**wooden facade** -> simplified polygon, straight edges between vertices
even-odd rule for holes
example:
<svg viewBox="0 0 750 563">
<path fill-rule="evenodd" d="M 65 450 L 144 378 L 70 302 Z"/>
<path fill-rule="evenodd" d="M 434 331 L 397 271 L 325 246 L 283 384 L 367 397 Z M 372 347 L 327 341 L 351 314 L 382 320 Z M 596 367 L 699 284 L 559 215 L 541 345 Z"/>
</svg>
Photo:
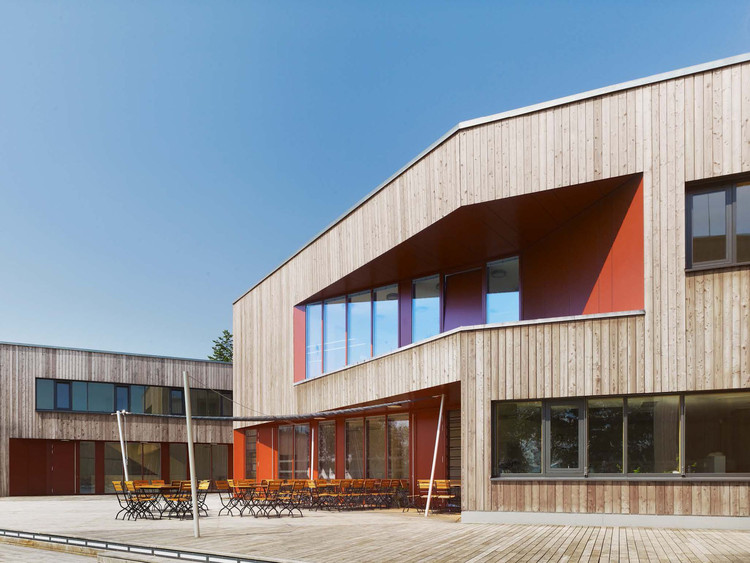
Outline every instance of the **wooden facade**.
<svg viewBox="0 0 750 563">
<path fill-rule="evenodd" d="M 116 418 L 107 414 L 44 412 L 35 410 L 35 378 L 183 387 L 182 371 L 187 371 L 191 378 L 191 385 L 197 388 L 232 389 L 232 365 L 219 362 L 181 359 L 0 343 L 0 410 L 2 417 L 0 428 L 0 497 L 8 494 L 9 470 L 9 439 L 118 441 L 119 437 Z M 187 442 L 184 420 L 128 416 L 128 433 L 145 442 Z M 231 443 L 231 424 L 227 422 L 195 422 L 195 441 L 209 443 Z"/>
<path fill-rule="evenodd" d="M 675 482 L 544 483 L 500 482 L 490 480 L 490 401 L 499 399 L 630 394 L 717 389 L 750 389 L 750 270 L 749 266 L 686 273 L 685 192 L 690 183 L 750 172 L 750 57 L 744 57 L 462 124 L 363 201 L 240 298 L 234 305 L 235 365 L 234 389 L 240 403 L 269 414 L 302 413 L 382 400 L 388 397 L 460 380 L 462 392 L 462 473 L 465 510 L 524 510 L 686 514 L 748 515 L 747 483 Z M 522 323 L 511 327 L 462 329 L 294 386 L 293 307 L 463 207 L 630 175 L 641 175 L 643 190 L 643 310 L 554 322 Z"/>
</svg>

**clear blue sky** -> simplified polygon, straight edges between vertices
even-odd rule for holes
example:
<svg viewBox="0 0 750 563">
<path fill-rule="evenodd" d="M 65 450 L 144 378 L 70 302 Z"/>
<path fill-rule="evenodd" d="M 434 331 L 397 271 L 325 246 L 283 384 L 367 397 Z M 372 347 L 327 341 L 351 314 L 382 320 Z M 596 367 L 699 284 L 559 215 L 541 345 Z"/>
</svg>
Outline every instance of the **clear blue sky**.
<svg viewBox="0 0 750 563">
<path fill-rule="evenodd" d="M 746 2 L 573 2 L 383 1 L 70 1 L 0 0 L 0 340 L 203 358 L 222 329 L 231 327 L 231 305 L 237 297 L 457 122 L 607 85 L 750 51 L 750 4 Z"/>
</svg>

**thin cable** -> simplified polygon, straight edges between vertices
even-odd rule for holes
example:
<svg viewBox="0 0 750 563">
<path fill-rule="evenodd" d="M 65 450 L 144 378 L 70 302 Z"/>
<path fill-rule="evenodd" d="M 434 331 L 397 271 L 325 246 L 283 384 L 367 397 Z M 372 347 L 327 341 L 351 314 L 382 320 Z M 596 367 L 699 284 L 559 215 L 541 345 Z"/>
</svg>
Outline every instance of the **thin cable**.
<svg viewBox="0 0 750 563">
<path fill-rule="evenodd" d="M 199 384 L 201 389 L 203 389 L 214 392 L 221 397 L 249 411 L 263 416 L 267 415 L 267 413 L 253 409 L 235 400 L 234 399 L 234 393 L 231 399 L 217 390 L 211 387 L 206 383 L 193 376 L 188 373 L 188 377 Z"/>
</svg>

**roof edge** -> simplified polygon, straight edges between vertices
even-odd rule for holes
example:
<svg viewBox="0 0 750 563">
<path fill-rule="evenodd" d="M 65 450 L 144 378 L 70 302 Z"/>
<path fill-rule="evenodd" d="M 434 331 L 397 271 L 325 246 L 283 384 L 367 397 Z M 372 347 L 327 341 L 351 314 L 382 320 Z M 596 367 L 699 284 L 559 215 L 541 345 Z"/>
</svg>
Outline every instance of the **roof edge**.
<svg viewBox="0 0 750 563">
<path fill-rule="evenodd" d="M 145 354 L 112 351 L 81 348 L 60 346 L 0 341 L 0 346 L 4 345 L 11 346 L 38 348 L 81 352 L 127 356 L 172 360 L 196 362 L 201 362 L 224 365 L 232 366 L 234 363 L 205 359 L 191 358 Z"/>
<path fill-rule="evenodd" d="M 318 239 L 351 214 L 408 169 L 458 132 L 462 130 L 563 105 L 617 92 L 686 76 L 750 61 L 750 52 L 674 70 L 595 89 L 487 116 L 459 122 L 380 184 L 322 230 L 290 256 L 236 299 L 232 305 L 237 303 Z"/>
</svg>

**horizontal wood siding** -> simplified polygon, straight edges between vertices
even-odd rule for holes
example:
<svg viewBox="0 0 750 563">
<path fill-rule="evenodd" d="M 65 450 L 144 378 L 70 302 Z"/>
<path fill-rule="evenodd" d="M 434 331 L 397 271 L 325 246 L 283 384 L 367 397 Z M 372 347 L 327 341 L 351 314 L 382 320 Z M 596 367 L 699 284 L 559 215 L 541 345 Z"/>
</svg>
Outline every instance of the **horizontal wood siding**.
<svg viewBox="0 0 750 563">
<path fill-rule="evenodd" d="M 8 450 L 10 438 L 37 439 L 102 440 L 119 440 L 115 416 L 100 414 L 40 412 L 35 411 L 35 381 L 38 377 L 73 380 L 183 387 L 182 372 L 187 371 L 191 378 L 191 385 L 197 388 L 232 390 L 232 366 L 227 364 L 153 357 L 0 344 L 0 402 L 2 417 L 0 428 L 0 496 L 8 495 Z M 187 442 L 185 422 L 175 419 L 158 419 L 133 415 L 127 417 L 127 430 L 130 437 L 143 441 L 166 442 Z M 195 441 L 207 443 L 232 443 L 231 422 L 201 422 L 195 421 Z"/>
<path fill-rule="evenodd" d="M 750 516 L 750 482 L 710 482 L 606 481 L 554 481 L 519 481 L 493 482 L 489 489 L 490 501 L 482 510 L 529 512 L 544 512 L 683 515 L 718 516 Z"/>
</svg>

